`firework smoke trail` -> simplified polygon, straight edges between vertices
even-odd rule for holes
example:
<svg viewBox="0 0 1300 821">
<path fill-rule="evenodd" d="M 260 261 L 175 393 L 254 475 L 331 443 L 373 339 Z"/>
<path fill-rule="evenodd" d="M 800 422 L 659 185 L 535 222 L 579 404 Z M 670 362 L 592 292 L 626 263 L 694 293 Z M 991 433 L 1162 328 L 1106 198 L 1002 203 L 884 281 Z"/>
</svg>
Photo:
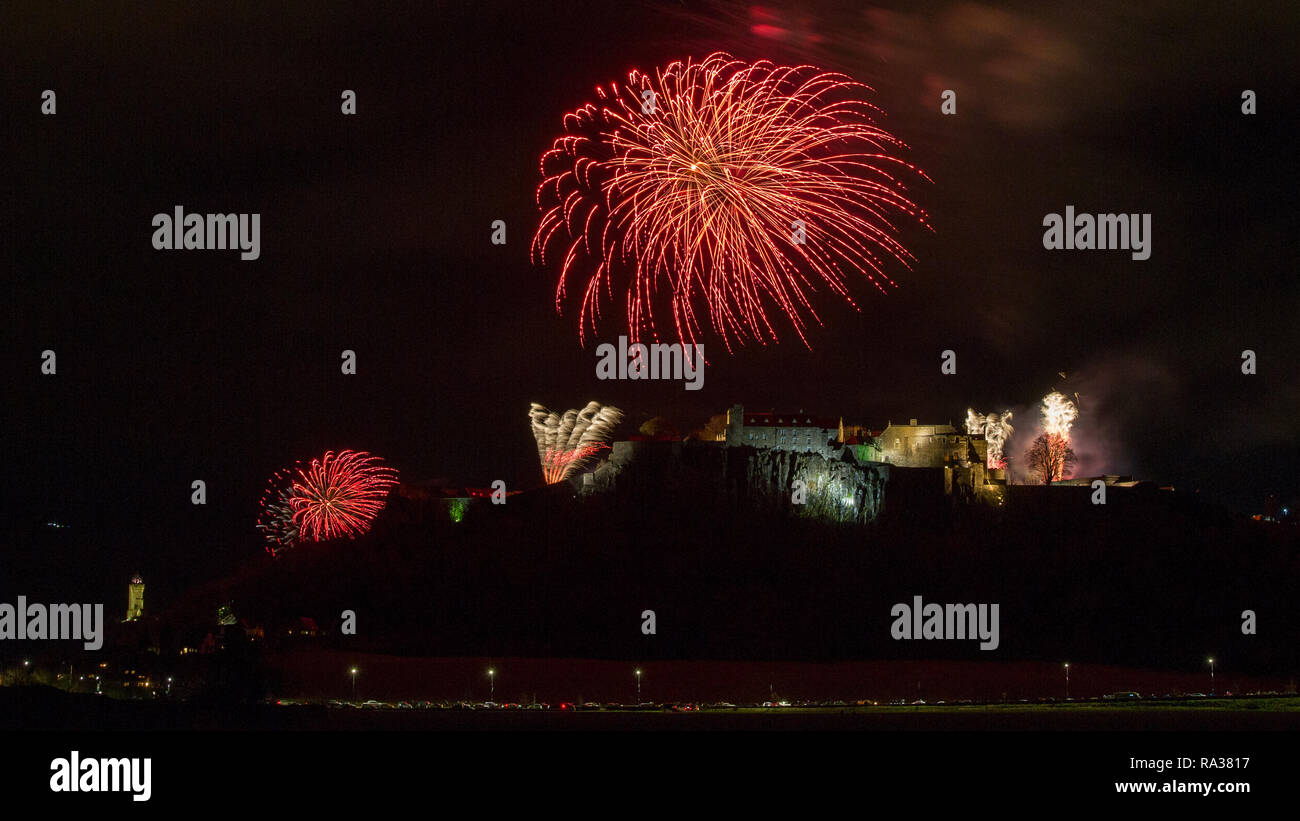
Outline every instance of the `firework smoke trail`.
<svg viewBox="0 0 1300 821">
<path fill-rule="evenodd" d="M 536 403 L 531 403 L 529 413 L 532 431 L 537 443 L 544 478 L 547 484 L 555 484 L 576 474 L 586 467 L 598 452 L 610 448 L 608 442 L 623 413 L 618 409 L 591 401 L 580 411 L 570 409 L 561 416 Z"/>
<path fill-rule="evenodd" d="M 1043 398 L 1040 409 L 1042 430 L 1047 435 L 1050 445 L 1063 449 L 1070 446 L 1070 429 L 1078 414 L 1076 405 L 1059 392 L 1053 391 Z M 1054 472 L 1052 481 L 1058 481 L 1064 478 L 1063 471 L 1059 466 Z"/>
<path fill-rule="evenodd" d="M 300 467 L 296 465 L 290 469 L 276 472 L 269 480 L 259 503 L 260 511 L 257 528 L 264 536 L 266 548 L 273 556 L 297 543 L 299 539 L 299 528 L 293 518 L 292 495 L 292 485 L 295 472 Z"/>
<path fill-rule="evenodd" d="M 848 291 L 850 274 L 857 271 L 882 291 L 894 284 L 884 268 L 890 258 L 908 268 L 913 258 L 897 239 L 893 217 L 912 218 L 929 227 L 925 213 L 905 195 L 905 185 L 892 173 L 905 169 L 925 179 L 925 173 L 889 154 L 905 144 L 872 123 L 873 106 L 850 96 L 867 87 L 840 74 L 820 73 L 810 66 L 784 67 L 765 61 L 746 63 L 717 52 L 699 62 L 677 61 L 651 75 L 634 69 L 625 83 L 596 89 L 600 100 L 563 117 L 566 132 L 542 158 L 537 200 L 542 216 L 532 244 L 533 261 L 546 265 L 550 246 L 558 242 L 560 267 L 555 306 L 561 310 L 569 281 L 585 278 L 578 324 L 582 342 L 589 327 L 594 334 L 602 298 L 624 300 L 630 341 L 659 341 L 654 300 L 668 293 L 677 341 L 694 344 L 706 322 L 732 352 L 733 343 L 779 341 L 768 311 L 783 313 L 806 346 L 807 317 L 821 324 L 808 293 L 821 284 L 855 304 Z M 793 221 L 803 221 L 805 242 L 795 241 Z"/>
<path fill-rule="evenodd" d="M 300 530 L 301 538 L 316 541 L 341 537 L 353 537 L 366 532 L 375 516 L 383 509 L 388 493 L 397 482 L 397 471 L 384 466 L 380 458 L 367 453 L 347 450 L 338 453 L 328 452 L 320 459 L 314 460 L 306 470 L 299 469 L 292 485 L 292 521 Z"/>
<path fill-rule="evenodd" d="M 986 468 L 991 469 L 1005 469 L 1007 464 L 1003 454 L 1006 442 L 1015 431 L 1011 424 L 1012 415 L 1011 411 L 1005 411 L 1000 414 L 995 412 L 987 415 L 979 414 L 968 408 L 968 414 L 965 426 L 968 434 L 983 434 L 987 443 Z"/>
</svg>

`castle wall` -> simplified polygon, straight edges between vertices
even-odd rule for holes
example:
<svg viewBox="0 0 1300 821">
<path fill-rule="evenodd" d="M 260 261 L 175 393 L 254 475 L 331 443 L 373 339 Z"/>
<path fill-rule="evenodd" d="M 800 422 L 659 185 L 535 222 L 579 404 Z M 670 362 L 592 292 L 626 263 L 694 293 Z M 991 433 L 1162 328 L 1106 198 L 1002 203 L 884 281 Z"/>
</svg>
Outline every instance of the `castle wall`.
<svg viewBox="0 0 1300 821">
<path fill-rule="evenodd" d="M 898 425 L 890 424 L 879 438 L 885 461 L 905 467 L 940 467 L 948 463 L 968 460 L 969 436 L 959 433 L 950 425 Z"/>
</svg>

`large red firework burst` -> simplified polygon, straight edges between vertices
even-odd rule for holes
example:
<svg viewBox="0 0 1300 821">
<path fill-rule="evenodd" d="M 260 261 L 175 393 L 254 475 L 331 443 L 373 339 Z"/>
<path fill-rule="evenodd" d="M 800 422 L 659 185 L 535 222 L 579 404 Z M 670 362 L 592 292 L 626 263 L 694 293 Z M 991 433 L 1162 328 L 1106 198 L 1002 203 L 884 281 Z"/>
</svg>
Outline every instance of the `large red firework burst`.
<svg viewBox="0 0 1300 821">
<path fill-rule="evenodd" d="M 347 450 L 337 453 L 327 452 L 322 459 L 313 460 L 307 469 L 298 471 L 291 488 L 292 523 L 297 526 L 300 539 L 317 541 L 341 537 L 352 537 L 366 532 L 375 516 L 383 509 L 388 493 L 397 482 L 397 471 L 384 466 L 380 458 L 367 453 Z"/>
<path fill-rule="evenodd" d="M 808 295 L 821 283 L 854 304 L 847 282 L 856 271 L 881 290 L 894 283 L 884 269 L 890 258 L 906 266 L 914 259 L 898 240 L 893 219 L 903 216 L 927 224 L 925 213 L 908 198 L 896 171 L 924 173 L 890 154 L 904 144 L 871 122 L 874 107 L 852 96 L 867 87 L 840 74 L 820 72 L 808 66 L 784 67 L 765 61 L 746 63 L 717 52 L 701 61 L 675 62 L 651 75 L 633 70 L 625 83 L 597 89 L 600 100 L 564 117 L 565 132 L 542 157 L 537 199 L 542 215 L 532 246 L 533 260 L 545 264 L 560 249 L 556 307 L 561 309 L 570 280 L 583 278 L 579 336 L 595 330 L 602 298 L 624 300 L 631 340 L 659 341 L 654 308 L 669 301 L 677 340 L 689 344 L 702 336 L 704 318 L 730 351 L 733 343 L 778 341 L 768 311 L 785 314 L 806 346 L 806 317 L 821 323 Z"/>
</svg>

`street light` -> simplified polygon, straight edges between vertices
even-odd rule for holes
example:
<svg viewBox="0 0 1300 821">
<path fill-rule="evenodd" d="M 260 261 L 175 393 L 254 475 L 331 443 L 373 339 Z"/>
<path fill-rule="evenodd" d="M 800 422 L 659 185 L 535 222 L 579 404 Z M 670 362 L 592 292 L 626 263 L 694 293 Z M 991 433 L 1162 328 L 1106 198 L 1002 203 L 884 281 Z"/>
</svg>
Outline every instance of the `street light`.
<svg viewBox="0 0 1300 821">
<path fill-rule="evenodd" d="M 1215 659 L 1211 657 L 1207 659 L 1211 669 L 1211 696 L 1215 695 Z"/>
<path fill-rule="evenodd" d="M 635 670 L 635 674 L 637 682 L 637 703 L 640 704 L 641 700 L 641 678 L 642 672 L 639 668 Z"/>
<path fill-rule="evenodd" d="M 1070 698 L 1069 693 L 1069 671 L 1070 665 L 1067 661 L 1065 664 L 1064 662 L 1065 680 L 1066 698 L 1067 702 Z"/>
<path fill-rule="evenodd" d="M 355 701 L 356 691 L 356 677 L 359 671 L 355 666 L 350 669 L 350 673 L 352 681 L 352 697 Z"/>
<path fill-rule="evenodd" d="M 494 681 L 495 669 L 489 668 L 488 672 L 490 683 L 490 697 L 489 701 L 492 703 L 495 703 L 494 696 Z"/>
</svg>

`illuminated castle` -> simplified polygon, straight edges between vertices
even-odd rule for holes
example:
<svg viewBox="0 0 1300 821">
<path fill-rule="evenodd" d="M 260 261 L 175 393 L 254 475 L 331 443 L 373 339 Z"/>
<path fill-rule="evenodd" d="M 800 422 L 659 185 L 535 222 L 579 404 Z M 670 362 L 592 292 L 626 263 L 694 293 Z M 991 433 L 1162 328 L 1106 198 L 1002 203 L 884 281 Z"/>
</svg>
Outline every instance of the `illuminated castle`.
<svg viewBox="0 0 1300 821">
<path fill-rule="evenodd" d="M 836 456 L 845 445 L 851 447 L 859 461 L 878 461 L 905 467 L 949 467 L 984 460 L 987 445 L 983 436 L 959 433 L 952 425 L 919 424 L 912 418 L 907 425 L 890 423 L 882 430 L 874 430 L 804 413 L 752 412 L 737 403 L 727 412 L 726 431 L 723 440 L 727 445 L 817 453 L 827 457 Z"/>
<path fill-rule="evenodd" d="M 904 467 L 939 467 L 982 460 L 987 446 L 983 436 L 960 433 L 950 424 L 918 424 L 917 419 L 910 419 L 907 425 L 889 422 L 877 439 L 884 461 Z"/>
<path fill-rule="evenodd" d="M 728 446 L 746 446 L 758 448 L 808 452 L 830 457 L 838 445 L 840 423 L 801 412 L 746 412 L 742 405 L 736 404 L 727 413 L 725 441 Z"/>
<path fill-rule="evenodd" d="M 142 617 L 143 613 L 144 588 L 145 586 L 141 576 L 137 574 L 132 578 L 129 588 L 129 595 L 126 621 L 131 621 L 136 620 Z"/>
<path fill-rule="evenodd" d="M 884 429 L 878 430 L 812 415 L 802 411 L 795 413 L 747 411 L 738 403 L 727 412 L 725 434 L 722 439 L 728 447 L 746 446 L 759 449 L 811 453 L 837 461 L 849 455 L 859 465 L 886 464 L 899 468 L 941 471 L 943 493 L 989 493 L 993 484 L 1005 484 L 1001 470 L 991 474 L 986 468 L 988 442 L 983 434 L 961 433 L 950 424 L 918 424 L 918 419 L 910 419 L 908 424 L 887 423 Z"/>
</svg>

